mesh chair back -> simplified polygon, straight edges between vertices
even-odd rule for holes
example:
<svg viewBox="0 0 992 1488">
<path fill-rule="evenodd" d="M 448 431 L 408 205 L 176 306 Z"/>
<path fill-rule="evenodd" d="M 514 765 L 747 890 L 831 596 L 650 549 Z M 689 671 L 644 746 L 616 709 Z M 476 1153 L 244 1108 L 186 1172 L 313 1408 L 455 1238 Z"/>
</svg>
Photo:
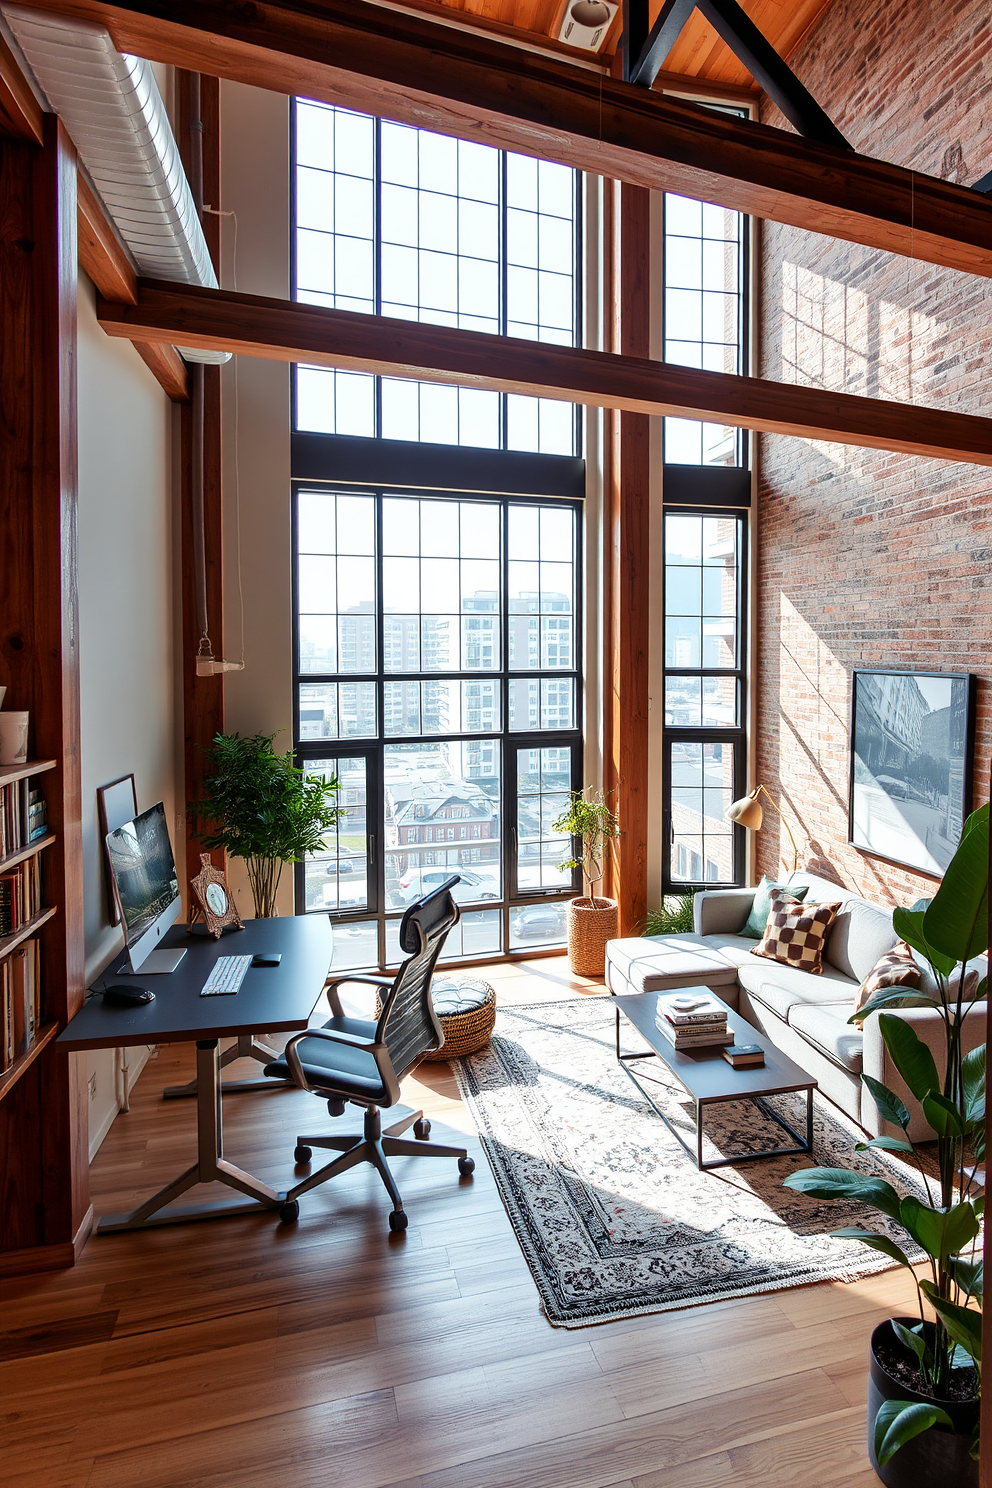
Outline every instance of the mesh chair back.
<svg viewBox="0 0 992 1488">
<path fill-rule="evenodd" d="M 385 997 L 377 1029 L 377 1041 L 385 1045 L 397 1077 L 401 1079 L 423 1054 L 440 1048 L 445 1039 L 433 1009 L 430 987 L 435 965 L 449 933 L 459 919 L 459 912 L 450 891 L 460 878 L 454 875 L 429 895 L 410 905 L 400 924 L 400 948 L 410 953 Z"/>
</svg>

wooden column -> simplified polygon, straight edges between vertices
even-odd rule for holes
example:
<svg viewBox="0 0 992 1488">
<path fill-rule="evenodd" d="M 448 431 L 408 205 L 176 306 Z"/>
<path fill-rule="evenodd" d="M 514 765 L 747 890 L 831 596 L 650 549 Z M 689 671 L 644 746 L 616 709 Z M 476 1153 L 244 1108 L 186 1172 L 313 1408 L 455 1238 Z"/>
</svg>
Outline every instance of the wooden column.
<svg viewBox="0 0 992 1488">
<path fill-rule="evenodd" d="M 39 777 L 57 841 L 41 855 L 44 902 L 59 910 L 40 930 L 43 1019 L 65 1024 L 83 1002 L 84 974 L 76 512 L 77 494 L 76 397 L 77 236 L 76 165 L 74 148 L 54 115 L 43 117 L 43 147 L 4 141 L 0 153 L 0 418 L 0 548 L 4 573 L 0 588 L 0 680 L 7 684 L 6 707 L 30 710 L 30 754 L 58 760 L 56 768 Z M 0 1275 L 70 1266 L 90 1226 L 87 1104 L 77 1060 L 57 1053 L 50 1043 L 0 1103 Z"/>
<path fill-rule="evenodd" d="M 196 676 L 196 659 L 202 636 L 204 600 L 212 652 L 217 659 L 224 655 L 221 409 L 221 368 L 196 365 L 189 372 L 190 402 L 181 408 L 181 528 L 184 745 L 184 802 L 201 798 L 205 751 L 224 726 L 224 676 Z M 220 92 L 218 79 L 185 72 L 176 72 L 177 136 L 183 161 L 198 206 L 220 207 Z M 202 213 L 204 232 L 218 276 L 220 265 L 220 217 Z M 186 851 L 187 879 L 196 873 L 202 848 L 186 815 Z M 202 441 L 202 504 L 196 495 L 197 444 Z M 216 864 L 224 867 L 224 853 L 213 853 Z M 203 580 L 196 556 L 202 546 Z M 199 119 L 203 132 L 194 127 Z"/>
<path fill-rule="evenodd" d="M 649 616 L 648 607 L 650 536 L 650 419 L 644 414 L 621 412 L 607 415 L 608 462 L 606 488 L 607 550 L 609 554 L 607 652 L 603 665 L 607 694 L 604 783 L 620 819 L 621 835 L 613 847 L 609 887 L 619 903 L 621 936 L 642 933 L 647 907 Z M 647 358 L 650 348 L 650 191 L 623 183 L 614 183 L 606 227 L 612 267 L 614 320 L 611 350 Z"/>
</svg>

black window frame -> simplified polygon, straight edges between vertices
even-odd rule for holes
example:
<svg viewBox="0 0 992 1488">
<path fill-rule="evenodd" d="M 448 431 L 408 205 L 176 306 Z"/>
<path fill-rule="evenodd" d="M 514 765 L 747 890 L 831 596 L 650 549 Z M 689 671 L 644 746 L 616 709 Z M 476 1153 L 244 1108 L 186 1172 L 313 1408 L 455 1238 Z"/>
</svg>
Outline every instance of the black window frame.
<svg viewBox="0 0 992 1488">
<path fill-rule="evenodd" d="M 358 910 L 306 909 L 305 863 L 294 865 L 295 913 L 327 913 L 333 924 L 346 925 L 375 920 L 379 969 L 396 965 L 387 956 L 387 923 L 401 920 L 403 909 L 387 909 L 385 875 L 385 759 L 390 745 L 496 740 L 500 753 L 500 828 L 502 892 L 498 905 L 484 900 L 462 911 L 499 907 L 502 950 L 447 960 L 444 965 L 460 966 L 534 957 L 545 949 L 540 944 L 510 950 L 510 919 L 516 909 L 531 904 L 569 899 L 581 890 L 579 870 L 573 870 L 568 886 L 545 888 L 520 888 L 518 881 L 516 817 L 517 750 L 529 748 L 571 748 L 571 790 L 582 784 L 584 679 L 583 646 L 584 503 L 581 497 L 512 492 L 488 492 L 440 489 L 378 481 L 355 483 L 309 476 L 291 481 L 293 693 L 293 755 L 299 767 L 342 756 L 367 758 L 367 829 L 368 847 L 367 906 Z M 465 671 L 385 673 L 382 615 L 382 499 L 391 495 L 442 500 L 487 502 L 501 507 L 502 557 L 501 664 L 496 672 Z M 376 496 L 376 673 L 301 673 L 299 665 L 298 493 L 317 489 Z M 574 666 L 568 669 L 510 668 L 507 535 L 510 506 L 565 506 L 574 513 Z M 500 729 L 491 733 L 457 732 L 442 734 L 385 736 L 382 692 L 386 681 L 438 680 L 442 678 L 475 681 L 491 676 L 501 689 Z M 376 738 L 300 739 L 300 684 L 373 681 L 377 690 Z M 573 681 L 575 709 L 572 729 L 516 730 L 509 728 L 509 683 L 516 678 L 550 678 Z M 547 948 L 557 954 L 564 946 L 564 937 Z M 330 453 L 335 436 L 326 436 Z M 381 441 L 367 441 L 373 450 Z"/>
<path fill-rule="evenodd" d="M 749 525 L 747 509 L 679 503 L 662 507 L 662 625 L 667 620 L 667 517 L 673 516 L 733 519 L 738 522 L 737 661 L 736 668 L 688 667 L 668 667 L 666 637 L 663 633 L 663 670 L 662 691 L 663 719 L 666 684 L 669 676 L 736 678 L 738 701 L 737 726 L 673 726 L 663 720 L 662 735 L 662 891 L 664 895 L 684 895 L 698 890 L 742 886 L 746 876 L 746 831 L 736 823 L 732 827 L 733 883 L 676 878 L 671 870 L 674 830 L 672 803 L 672 746 L 677 743 L 730 744 L 734 747 L 733 800 L 745 795 L 747 774 L 748 636 L 748 579 Z"/>
</svg>

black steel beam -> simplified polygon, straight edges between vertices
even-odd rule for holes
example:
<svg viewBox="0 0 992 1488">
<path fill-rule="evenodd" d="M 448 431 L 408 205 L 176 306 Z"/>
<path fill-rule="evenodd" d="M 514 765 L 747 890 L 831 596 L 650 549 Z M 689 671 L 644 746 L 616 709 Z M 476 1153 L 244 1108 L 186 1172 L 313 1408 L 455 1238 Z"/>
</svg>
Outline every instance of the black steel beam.
<svg viewBox="0 0 992 1488">
<path fill-rule="evenodd" d="M 847 141 L 816 101 L 735 0 L 667 0 L 628 79 L 642 86 L 651 87 L 678 35 L 694 8 L 698 8 L 771 99 L 802 136 L 846 149 L 850 148 Z"/>
</svg>

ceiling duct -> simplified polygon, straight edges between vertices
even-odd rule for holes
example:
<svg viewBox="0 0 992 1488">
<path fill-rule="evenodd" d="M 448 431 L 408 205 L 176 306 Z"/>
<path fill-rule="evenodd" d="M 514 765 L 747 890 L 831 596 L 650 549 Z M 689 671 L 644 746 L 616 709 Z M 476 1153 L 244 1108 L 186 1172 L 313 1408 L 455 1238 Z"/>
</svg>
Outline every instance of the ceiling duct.
<svg viewBox="0 0 992 1488">
<path fill-rule="evenodd" d="M 141 275 L 215 289 L 218 283 L 188 180 L 151 64 L 144 59 L 118 53 L 107 31 L 95 23 L 50 15 L 19 6 L 3 4 L 3 16 L 48 105 L 62 119 L 93 182 Z M 228 361 L 230 354 L 178 348 L 188 361 Z"/>
</svg>

